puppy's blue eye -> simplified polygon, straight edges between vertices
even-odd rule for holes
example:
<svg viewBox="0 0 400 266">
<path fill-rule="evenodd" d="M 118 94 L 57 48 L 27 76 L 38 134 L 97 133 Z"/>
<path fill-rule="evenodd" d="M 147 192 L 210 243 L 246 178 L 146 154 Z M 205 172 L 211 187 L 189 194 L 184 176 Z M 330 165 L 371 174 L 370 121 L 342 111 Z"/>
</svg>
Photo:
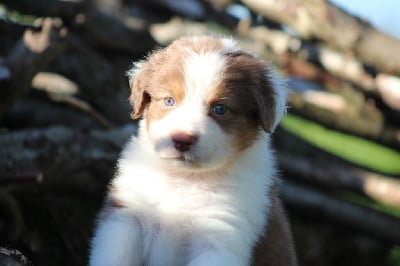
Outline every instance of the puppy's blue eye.
<svg viewBox="0 0 400 266">
<path fill-rule="evenodd" d="M 212 112 L 217 115 L 223 115 L 228 111 L 228 107 L 226 105 L 222 104 L 215 104 L 212 108 Z"/>
<path fill-rule="evenodd" d="M 171 97 L 165 97 L 164 99 L 164 103 L 165 105 L 170 107 L 175 105 L 175 99 Z"/>
</svg>

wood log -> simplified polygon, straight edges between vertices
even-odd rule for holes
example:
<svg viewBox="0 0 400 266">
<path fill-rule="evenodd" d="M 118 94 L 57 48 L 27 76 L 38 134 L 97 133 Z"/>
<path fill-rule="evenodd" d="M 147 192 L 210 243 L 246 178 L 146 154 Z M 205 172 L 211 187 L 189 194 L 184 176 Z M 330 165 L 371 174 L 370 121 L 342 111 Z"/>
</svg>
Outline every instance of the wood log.
<svg viewBox="0 0 400 266">
<path fill-rule="evenodd" d="M 81 185 L 86 182 L 93 182 L 90 185 L 81 187 L 80 189 L 89 190 L 98 188 L 98 183 L 106 183 L 112 176 L 112 170 L 122 146 L 126 142 L 130 135 L 136 133 L 136 127 L 131 124 L 124 127 L 107 130 L 91 130 L 87 133 L 69 128 L 63 127 L 54 127 L 42 129 L 33 129 L 4 133 L 0 134 L 0 147 L 0 158 L 4 158 L 0 163 L 0 178 L 13 176 L 17 178 L 21 176 L 21 173 L 32 172 L 37 172 L 42 174 L 42 183 L 51 184 L 58 188 L 64 185 L 68 187 Z M 74 176 L 79 177 L 78 172 L 84 172 L 91 173 L 88 177 L 93 180 L 74 179 L 68 176 L 71 171 L 75 172 Z"/>
<path fill-rule="evenodd" d="M 111 62 L 101 54 L 78 38 L 75 35 L 70 38 L 70 48 L 67 53 L 51 66 L 52 71 L 60 74 L 75 82 L 79 88 L 78 92 L 76 96 L 88 103 L 96 110 L 106 117 L 112 123 L 119 125 L 126 123 L 130 121 L 129 114 L 131 108 L 127 100 L 129 96 L 129 85 L 125 74 L 132 60 L 129 56 L 123 58 L 126 63 L 122 66 L 117 66 Z"/>
<path fill-rule="evenodd" d="M 295 112 L 303 116 L 320 123 L 328 127 L 338 129 L 344 132 L 363 137 L 396 149 L 400 149 L 400 129 L 385 122 L 384 116 L 379 110 L 373 101 L 367 101 L 358 111 L 353 109 L 356 105 L 329 93 L 321 91 L 315 91 L 311 88 L 316 87 L 310 83 L 306 83 L 297 79 L 292 79 L 290 83 L 293 93 L 289 96 L 290 104 Z M 329 101 L 335 98 L 338 102 L 335 106 Z M 309 86 L 308 88 L 304 86 Z"/>
<path fill-rule="evenodd" d="M 266 26 L 250 27 L 249 26 L 239 28 L 239 35 L 249 37 L 254 40 L 264 43 L 271 53 L 275 55 L 274 62 L 288 74 L 300 77 L 309 80 L 320 83 L 328 90 L 330 89 L 340 93 L 341 88 L 345 86 L 343 81 L 351 82 L 355 86 L 354 90 L 361 90 L 368 97 L 379 98 L 390 110 L 381 109 L 390 116 L 394 116 L 400 111 L 400 96 L 396 89 L 400 83 L 399 78 L 393 75 L 386 74 L 367 71 L 367 67 L 354 57 L 340 52 L 320 43 L 306 41 L 291 35 L 281 30 L 271 29 Z M 400 120 L 394 117 L 390 120 L 400 125 Z"/>
<path fill-rule="evenodd" d="M 296 30 L 303 38 L 308 39 L 317 38 L 341 50 L 348 52 L 353 51 L 355 55 L 364 63 L 386 72 L 400 74 L 400 54 L 395 52 L 400 50 L 400 41 L 384 33 L 379 31 L 365 21 L 353 16 L 329 2 L 324 0 L 295 0 L 297 1 L 283 0 L 276 1 L 270 0 L 263 1 L 251 0 L 242 0 L 243 3 L 255 12 L 263 15 L 267 18 L 289 26 Z"/>
<path fill-rule="evenodd" d="M 98 10 L 92 10 L 85 14 L 81 14 L 79 17 L 78 29 L 84 32 L 83 37 L 93 46 L 105 50 L 120 53 L 128 53 L 132 56 L 141 56 L 150 50 L 154 49 L 157 44 L 148 31 L 146 24 L 139 24 L 124 22 L 129 19 L 122 14 L 114 15 L 110 15 Z"/>
<path fill-rule="evenodd" d="M 302 181 L 310 185 L 316 185 L 333 191 L 342 190 L 350 191 L 364 195 L 383 204 L 396 207 L 400 207 L 400 179 L 394 178 L 380 174 L 374 173 L 352 166 L 348 166 L 330 161 L 329 164 L 326 160 L 305 158 L 301 156 L 296 156 L 287 152 L 278 152 L 278 158 L 279 166 L 282 168 L 284 177 L 292 177 L 293 180 Z"/>
<path fill-rule="evenodd" d="M 321 192 L 311 188 L 296 184 L 292 182 L 285 181 L 281 188 L 281 193 L 284 202 L 289 208 L 294 210 L 298 214 L 325 220 L 334 224 L 338 224 L 380 239 L 392 244 L 400 244 L 400 219 L 372 210 L 362 206 L 344 201 L 325 192 Z"/>
<path fill-rule="evenodd" d="M 314 64 L 317 68 L 321 68 L 332 75 L 340 79 L 352 82 L 357 85 L 362 89 L 369 93 L 376 92 L 376 88 L 374 78 L 372 74 L 367 72 L 363 64 L 355 58 L 346 54 L 333 49 L 322 43 L 308 41 L 291 35 L 284 31 L 276 29 L 272 29 L 267 26 L 258 26 L 254 27 L 244 27 L 240 28 L 239 34 L 262 42 L 274 53 L 281 56 L 288 54 L 294 55 L 297 60 L 308 62 Z"/>
<path fill-rule="evenodd" d="M 377 89 L 382 98 L 385 103 L 393 109 L 398 111 L 399 113 L 397 114 L 400 114 L 400 78 L 389 75 L 383 74 L 378 74 L 376 80 L 377 85 Z"/>
<path fill-rule="evenodd" d="M 42 128 L 55 126 L 55 125 L 68 127 L 78 130 L 86 130 L 99 128 L 102 124 L 97 121 L 96 118 L 89 113 L 81 109 L 76 108 L 62 101 L 52 101 L 48 96 L 34 90 L 27 95 L 29 96 L 19 99 L 17 99 L 5 115 L 0 123 L 0 127 L 6 128 L 9 130 L 14 130 L 32 128 Z"/>
</svg>

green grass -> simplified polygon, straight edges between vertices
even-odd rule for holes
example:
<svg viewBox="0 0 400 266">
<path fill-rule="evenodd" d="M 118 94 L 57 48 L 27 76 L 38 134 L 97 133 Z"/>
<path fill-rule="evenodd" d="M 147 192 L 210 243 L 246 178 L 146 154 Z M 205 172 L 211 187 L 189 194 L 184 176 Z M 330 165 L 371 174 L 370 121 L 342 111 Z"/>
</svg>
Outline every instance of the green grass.
<svg viewBox="0 0 400 266">
<path fill-rule="evenodd" d="M 312 144 L 328 152 L 353 163 L 373 170 L 388 174 L 396 175 L 400 174 L 400 152 L 364 139 L 355 136 L 349 135 L 336 131 L 328 129 L 316 123 L 291 114 L 289 114 L 282 120 L 281 125 L 284 129 L 290 132 Z"/>
<path fill-rule="evenodd" d="M 391 251 L 389 256 L 388 261 L 386 264 L 386 266 L 400 266 L 400 246 L 394 246 Z"/>
<path fill-rule="evenodd" d="M 361 195 L 348 191 L 341 191 L 339 194 L 340 197 L 350 202 L 365 206 L 369 208 L 373 209 L 379 212 L 387 214 L 395 217 L 400 218 L 400 208 L 386 205 Z"/>
</svg>

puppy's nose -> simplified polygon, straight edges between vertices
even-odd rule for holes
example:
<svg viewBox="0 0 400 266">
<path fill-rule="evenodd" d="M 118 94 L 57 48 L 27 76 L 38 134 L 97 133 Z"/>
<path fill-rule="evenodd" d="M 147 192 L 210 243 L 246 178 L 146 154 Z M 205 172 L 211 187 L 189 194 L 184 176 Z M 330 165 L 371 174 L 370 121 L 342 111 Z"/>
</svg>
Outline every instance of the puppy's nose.
<svg viewBox="0 0 400 266">
<path fill-rule="evenodd" d="M 178 132 L 174 134 L 171 137 L 174 144 L 174 147 L 179 151 L 184 152 L 189 150 L 194 143 L 198 140 L 198 136 L 184 132 Z"/>
</svg>

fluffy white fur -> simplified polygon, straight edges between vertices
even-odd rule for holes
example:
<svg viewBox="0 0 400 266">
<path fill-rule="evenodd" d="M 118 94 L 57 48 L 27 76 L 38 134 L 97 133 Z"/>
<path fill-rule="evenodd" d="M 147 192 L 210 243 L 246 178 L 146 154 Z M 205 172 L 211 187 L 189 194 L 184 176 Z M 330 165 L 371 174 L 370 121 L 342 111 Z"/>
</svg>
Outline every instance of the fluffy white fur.
<svg viewBox="0 0 400 266">
<path fill-rule="evenodd" d="M 211 53 L 204 55 L 194 54 L 187 58 L 184 70 L 186 93 L 183 103 L 160 120 L 149 123 L 144 119 L 140 121 L 138 136 L 131 139 L 123 152 L 118 164 L 118 171 L 112 185 L 116 190 L 112 196 L 124 204 L 125 208 L 107 208 L 102 211 L 92 244 L 90 262 L 91 266 L 166 265 L 188 265 L 192 266 L 203 265 L 249 265 L 254 245 L 264 231 L 270 203 L 267 192 L 276 174 L 273 157 L 269 144 L 269 134 L 260 131 L 258 138 L 249 148 L 239 153 L 233 150 L 233 137 L 225 132 L 205 113 L 204 100 L 220 76 L 224 61 L 218 53 Z M 169 136 L 176 130 L 194 133 L 200 138 L 192 148 L 188 160 L 192 160 L 196 164 L 189 164 L 176 159 L 178 155 Z M 276 91 L 276 126 L 285 111 L 285 92 Z M 225 39 L 227 49 L 235 49 L 232 40 Z M 140 71 L 140 67 L 132 72 Z"/>
</svg>

